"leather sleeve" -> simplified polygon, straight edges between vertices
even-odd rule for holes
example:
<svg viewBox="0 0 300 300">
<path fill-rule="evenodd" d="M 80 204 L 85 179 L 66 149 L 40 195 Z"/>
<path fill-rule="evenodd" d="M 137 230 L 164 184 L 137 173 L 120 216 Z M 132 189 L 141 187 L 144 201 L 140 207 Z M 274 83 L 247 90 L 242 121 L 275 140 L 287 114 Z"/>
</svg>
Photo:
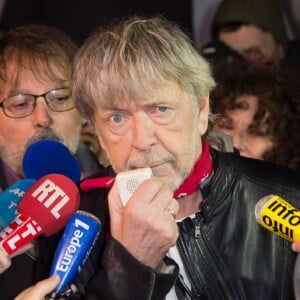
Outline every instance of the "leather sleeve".
<svg viewBox="0 0 300 300">
<path fill-rule="evenodd" d="M 134 299 L 132 300 L 154 299 L 156 300 L 163 299 L 172 287 L 178 275 L 179 269 L 177 264 L 172 260 L 166 257 L 164 262 L 167 266 L 172 265 L 175 267 L 172 273 L 160 273 L 149 267 L 142 264 L 131 255 L 119 242 L 112 238 L 107 241 L 106 247 L 101 260 L 102 264 L 102 267 L 93 279 L 87 288 L 85 299 L 91 300 L 106 299 L 115 300 L 120 299 L 125 300 Z"/>
</svg>

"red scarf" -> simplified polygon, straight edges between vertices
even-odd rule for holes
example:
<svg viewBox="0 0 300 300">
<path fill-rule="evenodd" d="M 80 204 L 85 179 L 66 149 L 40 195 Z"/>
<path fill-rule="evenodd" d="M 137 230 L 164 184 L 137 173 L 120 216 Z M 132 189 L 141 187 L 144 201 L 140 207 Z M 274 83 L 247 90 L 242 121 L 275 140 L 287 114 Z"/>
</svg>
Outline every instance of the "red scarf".
<svg viewBox="0 0 300 300">
<path fill-rule="evenodd" d="M 174 191 L 174 197 L 177 199 L 184 197 L 193 193 L 199 189 L 199 184 L 202 182 L 212 174 L 212 160 L 209 149 L 209 144 L 203 140 L 203 147 L 201 156 L 195 164 L 193 169 L 190 174 L 179 187 L 178 189 Z M 114 177 L 110 176 L 106 177 L 94 178 L 84 180 L 79 184 L 82 190 L 86 191 L 97 188 L 109 188 L 113 185 L 114 181 Z"/>
</svg>

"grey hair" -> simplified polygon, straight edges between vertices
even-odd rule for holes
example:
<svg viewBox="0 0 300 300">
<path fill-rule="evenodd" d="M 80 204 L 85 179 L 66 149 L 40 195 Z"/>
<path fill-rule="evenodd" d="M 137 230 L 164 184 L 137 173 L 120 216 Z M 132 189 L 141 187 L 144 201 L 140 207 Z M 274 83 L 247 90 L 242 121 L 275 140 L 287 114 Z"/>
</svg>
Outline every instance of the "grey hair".
<svg viewBox="0 0 300 300">
<path fill-rule="evenodd" d="M 80 49 L 75 58 L 71 72 L 71 85 L 72 95 L 77 107 L 84 117 L 94 123 L 94 112 L 96 107 L 109 108 L 114 107 L 117 103 L 125 99 L 136 101 L 141 98 L 146 99 L 150 96 L 150 89 L 163 86 L 170 81 L 175 82 L 189 94 L 192 100 L 198 104 L 202 97 L 207 97 L 215 85 L 209 65 L 196 49 L 187 35 L 174 23 L 168 21 L 161 17 L 155 17 L 147 19 L 135 16 L 105 28 L 101 28 L 89 37 Z M 213 122 L 214 116 L 210 115 L 210 121 Z"/>
<path fill-rule="evenodd" d="M 40 24 L 30 24 L 11 29 L 3 35 L 0 41 L 0 89 L 3 83 L 9 80 L 11 84 L 17 85 L 22 76 L 23 69 L 30 69 L 35 76 L 37 80 L 41 81 L 50 79 L 54 81 L 63 83 L 68 81 L 69 77 L 70 67 L 72 61 L 78 48 L 77 43 L 63 32 L 55 27 Z M 7 73 L 12 64 L 14 68 L 13 76 L 9 78 Z"/>
</svg>

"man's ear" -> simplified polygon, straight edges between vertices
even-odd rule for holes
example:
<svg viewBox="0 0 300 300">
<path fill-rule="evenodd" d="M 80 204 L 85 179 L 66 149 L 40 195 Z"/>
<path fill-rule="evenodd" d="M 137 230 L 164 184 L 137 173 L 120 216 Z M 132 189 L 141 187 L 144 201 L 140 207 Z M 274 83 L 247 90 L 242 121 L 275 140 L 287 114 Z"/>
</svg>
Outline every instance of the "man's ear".
<svg viewBox="0 0 300 300">
<path fill-rule="evenodd" d="M 208 122 L 210 109 L 209 104 L 209 96 L 204 96 L 199 99 L 198 118 L 198 124 L 199 132 L 201 136 L 205 134 L 208 128 Z"/>
</svg>

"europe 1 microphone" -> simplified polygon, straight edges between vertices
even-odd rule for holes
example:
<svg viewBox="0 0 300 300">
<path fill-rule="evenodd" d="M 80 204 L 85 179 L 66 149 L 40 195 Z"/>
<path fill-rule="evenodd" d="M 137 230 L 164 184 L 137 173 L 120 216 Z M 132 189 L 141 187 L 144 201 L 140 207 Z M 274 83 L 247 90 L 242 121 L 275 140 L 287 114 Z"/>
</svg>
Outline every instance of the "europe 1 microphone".
<svg viewBox="0 0 300 300">
<path fill-rule="evenodd" d="M 78 211 L 72 215 L 65 229 L 62 237 L 56 251 L 50 273 L 50 276 L 57 274 L 60 278 L 60 282 L 54 291 L 50 294 L 49 299 L 54 299 L 62 293 L 66 287 L 73 283 L 84 264 L 90 253 L 99 235 L 101 228 L 101 224 L 98 218 L 91 214 L 84 211 Z"/>
<path fill-rule="evenodd" d="M 18 206 L 19 215 L 4 229 L 0 233 L 0 249 L 4 251 L 7 255 L 10 255 L 23 246 L 42 234 L 46 236 L 49 236 L 62 229 L 67 223 L 71 215 L 78 210 L 79 204 L 79 192 L 77 187 L 73 181 L 65 176 L 60 174 L 49 174 L 36 181 L 27 191 Z"/>
</svg>

